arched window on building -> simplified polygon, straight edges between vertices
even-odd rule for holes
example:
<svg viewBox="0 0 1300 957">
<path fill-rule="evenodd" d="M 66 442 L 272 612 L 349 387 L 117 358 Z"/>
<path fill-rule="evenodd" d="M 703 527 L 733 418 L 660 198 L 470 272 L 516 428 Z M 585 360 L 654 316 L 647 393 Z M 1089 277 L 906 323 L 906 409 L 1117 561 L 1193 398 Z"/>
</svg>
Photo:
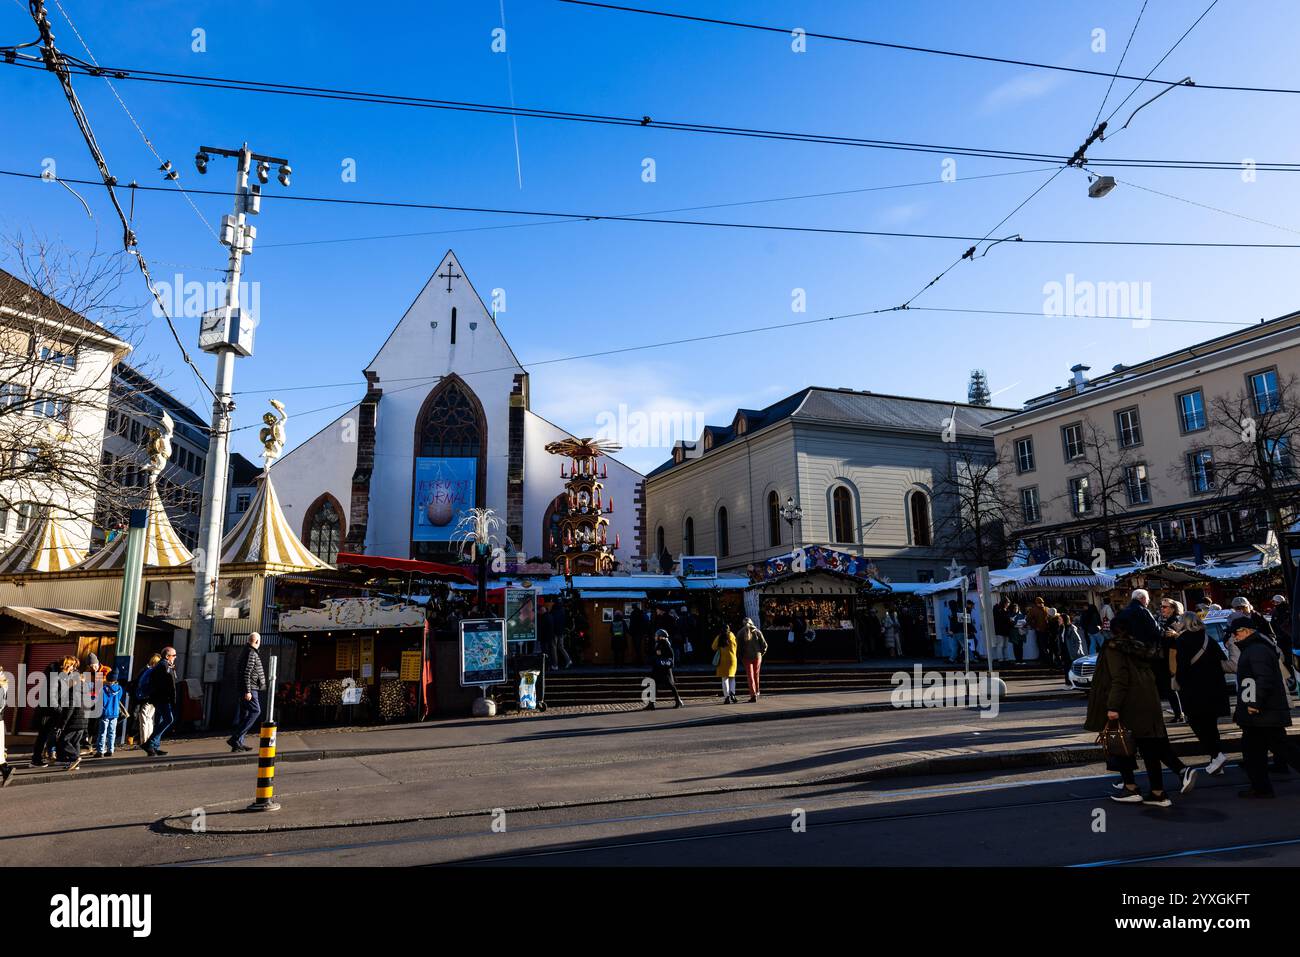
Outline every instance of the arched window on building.
<svg viewBox="0 0 1300 957">
<path fill-rule="evenodd" d="M 908 497 L 908 508 L 911 544 L 917 546 L 932 546 L 932 527 L 930 503 L 928 495 L 920 490 L 913 490 Z"/>
<path fill-rule="evenodd" d="M 549 504 L 543 518 L 541 558 L 543 562 L 551 562 L 561 550 L 560 531 L 562 517 L 566 514 L 568 506 L 566 494 L 560 494 Z"/>
<path fill-rule="evenodd" d="M 767 507 L 769 542 L 770 547 L 779 547 L 781 543 L 781 507 L 778 493 L 774 490 L 768 493 L 767 502 Z"/>
<path fill-rule="evenodd" d="M 308 509 L 305 516 L 302 540 L 309 550 L 319 558 L 331 564 L 335 563 L 344 537 L 344 521 L 340 504 L 332 495 L 325 493 L 318 498 Z"/>
<path fill-rule="evenodd" d="M 655 557 L 662 555 L 665 550 L 665 534 L 663 526 L 658 526 L 656 531 L 655 546 Z"/>
<path fill-rule="evenodd" d="M 832 515 L 833 543 L 851 543 L 855 542 L 852 494 L 847 487 L 841 485 L 834 488 L 832 495 Z"/>
<path fill-rule="evenodd" d="M 485 505 L 487 425 L 481 405 L 470 387 L 458 375 L 447 375 L 430 393 L 416 418 L 414 453 L 417 459 L 471 459 L 475 464 L 475 500 L 466 505 Z M 412 540 L 411 553 L 413 557 L 445 557 L 452 548 L 441 535 L 449 533 L 457 518 L 451 509 L 435 509 L 429 518 L 431 524 L 429 530 L 433 540 Z M 437 502 L 412 502 L 414 508 L 432 508 Z M 414 492 L 419 493 L 418 481 Z"/>
<path fill-rule="evenodd" d="M 728 515 L 727 508 L 724 506 L 718 509 L 717 516 L 717 553 L 719 557 L 724 557 L 729 555 L 729 538 Z"/>
<path fill-rule="evenodd" d="M 695 534 L 693 518 L 688 516 L 685 520 L 683 528 L 683 554 L 688 555 L 695 555 Z"/>
</svg>

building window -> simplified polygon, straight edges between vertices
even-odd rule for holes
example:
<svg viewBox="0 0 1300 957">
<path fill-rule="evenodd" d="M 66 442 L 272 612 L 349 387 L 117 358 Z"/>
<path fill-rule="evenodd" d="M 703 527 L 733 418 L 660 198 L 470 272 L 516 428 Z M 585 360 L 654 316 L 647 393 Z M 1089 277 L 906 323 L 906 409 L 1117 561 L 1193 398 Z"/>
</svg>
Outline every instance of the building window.
<svg viewBox="0 0 1300 957">
<path fill-rule="evenodd" d="M 1275 478 L 1285 478 L 1291 475 L 1291 462 L 1289 438 L 1284 436 L 1276 439 L 1267 439 L 1264 443 L 1264 449 L 1267 461 Z"/>
<path fill-rule="evenodd" d="M 342 511 L 334 497 L 326 494 L 319 497 L 308 510 L 304 524 L 305 542 L 309 550 L 319 558 L 332 564 L 336 561 L 343 535 Z"/>
<path fill-rule="evenodd" d="M 1200 431 L 1207 427 L 1207 420 L 1203 394 L 1202 390 L 1198 389 L 1178 396 L 1179 417 L 1181 430 L 1185 433 Z"/>
<path fill-rule="evenodd" d="M 32 408 L 35 415 L 51 419 L 67 425 L 69 418 L 69 402 L 65 399 L 59 399 L 49 395 L 36 398 Z"/>
<path fill-rule="evenodd" d="M 832 493 L 833 529 L 833 542 L 838 543 L 851 543 L 855 542 L 852 497 L 848 488 L 844 486 L 837 486 Z"/>
<path fill-rule="evenodd" d="M 457 311 L 456 307 L 452 307 L 450 325 L 450 344 L 455 346 L 457 335 Z"/>
<path fill-rule="evenodd" d="M 728 516 L 726 507 L 719 507 L 717 515 L 717 544 L 718 556 L 723 557 L 729 555 L 729 539 Z"/>
<path fill-rule="evenodd" d="M 1084 447 L 1081 423 L 1075 423 L 1061 428 L 1064 455 L 1067 462 L 1083 457 Z"/>
<path fill-rule="evenodd" d="M 473 466 L 469 471 L 474 476 L 473 499 L 465 505 L 483 506 L 486 501 L 486 453 L 488 430 L 486 419 L 477 396 L 459 376 L 451 374 L 445 376 L 437 387 L 430 392 L 416 420 L 414 455 L 419 458 L 472 460 Z M 435 526 L 429 531 L 421 531 L 421 538 L 411 542 L 411 558 L 445 557 L 454 547 Z M 447 521 L 452 528 L 457 516 L 438 515 L 438 519 Z M 412 503 L 421 510 L 434 504 L 431 500 Z M 434 492 L 426 488 L 426 494 L 433 496 Z M 420 482 L 414 490 L 418 495 Z"/>
<path fill-rule="evenodd" d="M 767 506 L 769 533 L 769 547 L 779 547 L 781 543 L 781 523 L 782 519 L 780 502 L 778 493 L 774 490 L 768 493 Z"/>
<path fill-rule="evenodd" d="M 913 491 L 909 497 L 908 508 L 910 523 L 912 545 L 919 546 L 930 546 L 932 543 L 930 505 L 928 497 L 923 491 Z"/>
<path fill-rule="evenodd" d="M 1280 406 L 1280 397 L 1276 370 L 1266 370 L 1248 376 L 1256 414 L 1266 414 L 1277 410 Z"/>
<path fill-rule="evenodd" d="M 251 504 L 252 492 L 239 492 L 236 494 L 235 507 L 235 512 L 241 514 L 247 511 Z"/>
<path fill-rule="evenodd" d="M 695 538 L 693 518 L 688 516 L 685 520 L 683 528 L 683 554 L 688 555 L 695 555 Z"/>
<path fill-rule="evenodd" d="M 1033 442 L 1032 436 L 1015 441 L 1015 449 L 1017 472 L 1021 474 L 1034 471 L 1036 466 L 1035 462 Z"/>
<path fill-rule="evenodd" d="M 8 508 L 0 507 L 0 535 L 3 535 L 7 530 L 9 512 Z"/>
<path fill-rule="evenodd" d="M 1209 450 L 1199 450 L 1189 454 L 1187 458 L 1190 480 L 1191 492 L 1196 493 L 1204 493 L 1214 490 L 1213 456 Z"/>
<path fill-rule="evenodd" d="M 1116 412 L 1116 424 L 1118 441 L 1121 448 L 1132 448 L 1142 444 L 1142 435 L 1138 409 L 1134 407 Z"/>
<path fill-rule="evenodd" d="M 1136 464 L 1126 467 L 1125 472 L 1125 484 L 1129 505 L 1148 504 L 1151 499 L 1146 464 Z"/>
<path fill-rule="evenodd" d="M 1089 481 L 1087 477 L 1071 478 L 1068 484 L 1068 494 L 1073 514 L 1077 515 L 1086 515 L 1092 511 L 1092 503 L 1089 486 Z"/>
<path fill-rule="evenodd" d="M 657 557 L 663 554 L 665 550 L 665 534 L 663 526 L 658 526 L 656 532 L 656 539 L 655 556 Z"/>
<path fill-rule="evenodd" d="M 0 408 L 9 408 L 22 405 L 26 398 L 26 390 L 24 384 L 9 382 L 0 384 Z"/>
<path fill-rule="evenodd" d="M 35 510 L 31 503 L 20 503 L 16 509 L 16 520 L 15 531 L 19 533 L 27 531 Z"/>
<path fill-rule="evenodd" d="M 72 369 L 76 369 L 76 347 L 56 342 L 45 342 L 38 348 L 38 357 L 40 361 Z"/>
<path fill-rule="evenodd" d="M 1037 486 L 1020 489 L 1020 502 L 1024 524 L 1038 523 L 1041 519 L 1039 492 Z"/>
</svg>

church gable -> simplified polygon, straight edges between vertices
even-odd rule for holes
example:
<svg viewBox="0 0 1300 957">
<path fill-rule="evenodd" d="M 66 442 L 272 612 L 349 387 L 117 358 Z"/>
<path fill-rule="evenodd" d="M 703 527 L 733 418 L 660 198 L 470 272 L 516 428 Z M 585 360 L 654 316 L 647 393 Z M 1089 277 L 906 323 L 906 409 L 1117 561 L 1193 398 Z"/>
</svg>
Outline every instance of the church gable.
<svg viewBox="0 0 1300 957">
<path fill-rule="evenodd" d="M 366 369 L 378 375 L 381 388 L 386 380 L 423 374 L 433 377 L 452 371 L 465 375 L 476 370 L 494 370 L 509 366 L 522 371 L 515 356 L 481 297 L 473 286 L 453 251 L 449 250 Z"/>
</svg>

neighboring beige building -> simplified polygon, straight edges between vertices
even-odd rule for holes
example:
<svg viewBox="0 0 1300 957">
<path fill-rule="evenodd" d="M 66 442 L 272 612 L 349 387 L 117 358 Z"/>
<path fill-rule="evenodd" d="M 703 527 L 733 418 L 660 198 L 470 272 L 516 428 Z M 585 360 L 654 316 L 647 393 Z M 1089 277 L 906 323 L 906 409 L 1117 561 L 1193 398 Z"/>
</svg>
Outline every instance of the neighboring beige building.
<svg viewBox="0 0 1300 957">
<path fill-rule="evenodd" d="M 1009 410 L 811 386 L 762 410 L 740 409 L 728 426 L 707 426 L 697 444 L 678 444 L 673 459 L 646 476 L 646 555 L 648 566 L 657 569 L 656 556 L 666 550 L 675 560 L 682 555 L 716 555 L 721 570 L 744 571 L 751 564 L 790 552 L 793 545 L 819 544 L 872 559 L 881 573 L 899 581 L 940 580 L 955 551 L 942 533 L 956 503 L 943 500 L 943 477 L 951 473 L 954 451 L 993 457 L 993 442 L 985 423 Z M 780 512 L 790 498 L 802 508 L 802 518 L 791 526 Z"/>
<path fill-rule="evenodd" d="M 1163 559 L 1199 554 L 1204 558 L 1250 552 L 1266 534 L 1265 519 L 1226 490 L 1215 471 L 1215 447 L 1224 448 L 1226 426 L 1214 406 L 1225 397 L 1262 416 L 1275 406 L 1290 377 L 1300 373 L 1300 313 L 1292 313 L 1089 379 L 1087 366 L 1075 365 L 1072 383 L 1026 402 L 1024 409 L 992 422 L 1006 488 L 1018 506 L 1018 527 L 1011 532 L 1045 554 L 1087 557 L 1103 538 L 1098 527 L 1109 523 L 1119 553 L 1107 560 L 1127 561 L 1139 553 L 1138 535 L 1148 527 L 1157 535 Z M 1289 435 L 1277 447 L 1281 474 L 1292 482 Z"/>
</svg>

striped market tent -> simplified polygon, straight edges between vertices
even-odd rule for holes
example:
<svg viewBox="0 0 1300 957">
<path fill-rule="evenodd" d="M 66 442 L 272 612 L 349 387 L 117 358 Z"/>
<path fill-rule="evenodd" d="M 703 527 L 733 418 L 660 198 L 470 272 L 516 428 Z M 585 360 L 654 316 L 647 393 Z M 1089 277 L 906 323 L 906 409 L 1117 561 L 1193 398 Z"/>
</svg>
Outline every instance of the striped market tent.
<svg viewBox="0 0 1300 957">
<path fill-rule="evenodd" d="M 73 547 L 61 522 L 46 511 L 34 520 L 29 528 L 0 559 L 0 574 L 20 574 L 32 572 L 53 572 L 66 570 L 81 561 L 85 554 Z"/>
<path fill-rule="evenodd" d="M 221 564 L 254 564 L 274 566 L 280 569 L 307 570 L 332 567 L 307 549 L 290 527 L 284 516 L 276 493 L 267 473 L 263 472 L 257 479 L 258 489 L 248 509 L 240 520 L 222 540 Z"/>
<path fill-rule="evenodd" d="M 171 523 L 159 496 L 156 485 L 151 485 L 148 504 L 149 518 L 145 539 L 144 566 L 166 568 L 183 566 L 192 561 L 192 554 L 180 539 Z M 125 565 L 128 535 L 122 532 L 103 548 L 75 567 L 79 571 L 92 571 L 122 569 Z"/>
</svg>

